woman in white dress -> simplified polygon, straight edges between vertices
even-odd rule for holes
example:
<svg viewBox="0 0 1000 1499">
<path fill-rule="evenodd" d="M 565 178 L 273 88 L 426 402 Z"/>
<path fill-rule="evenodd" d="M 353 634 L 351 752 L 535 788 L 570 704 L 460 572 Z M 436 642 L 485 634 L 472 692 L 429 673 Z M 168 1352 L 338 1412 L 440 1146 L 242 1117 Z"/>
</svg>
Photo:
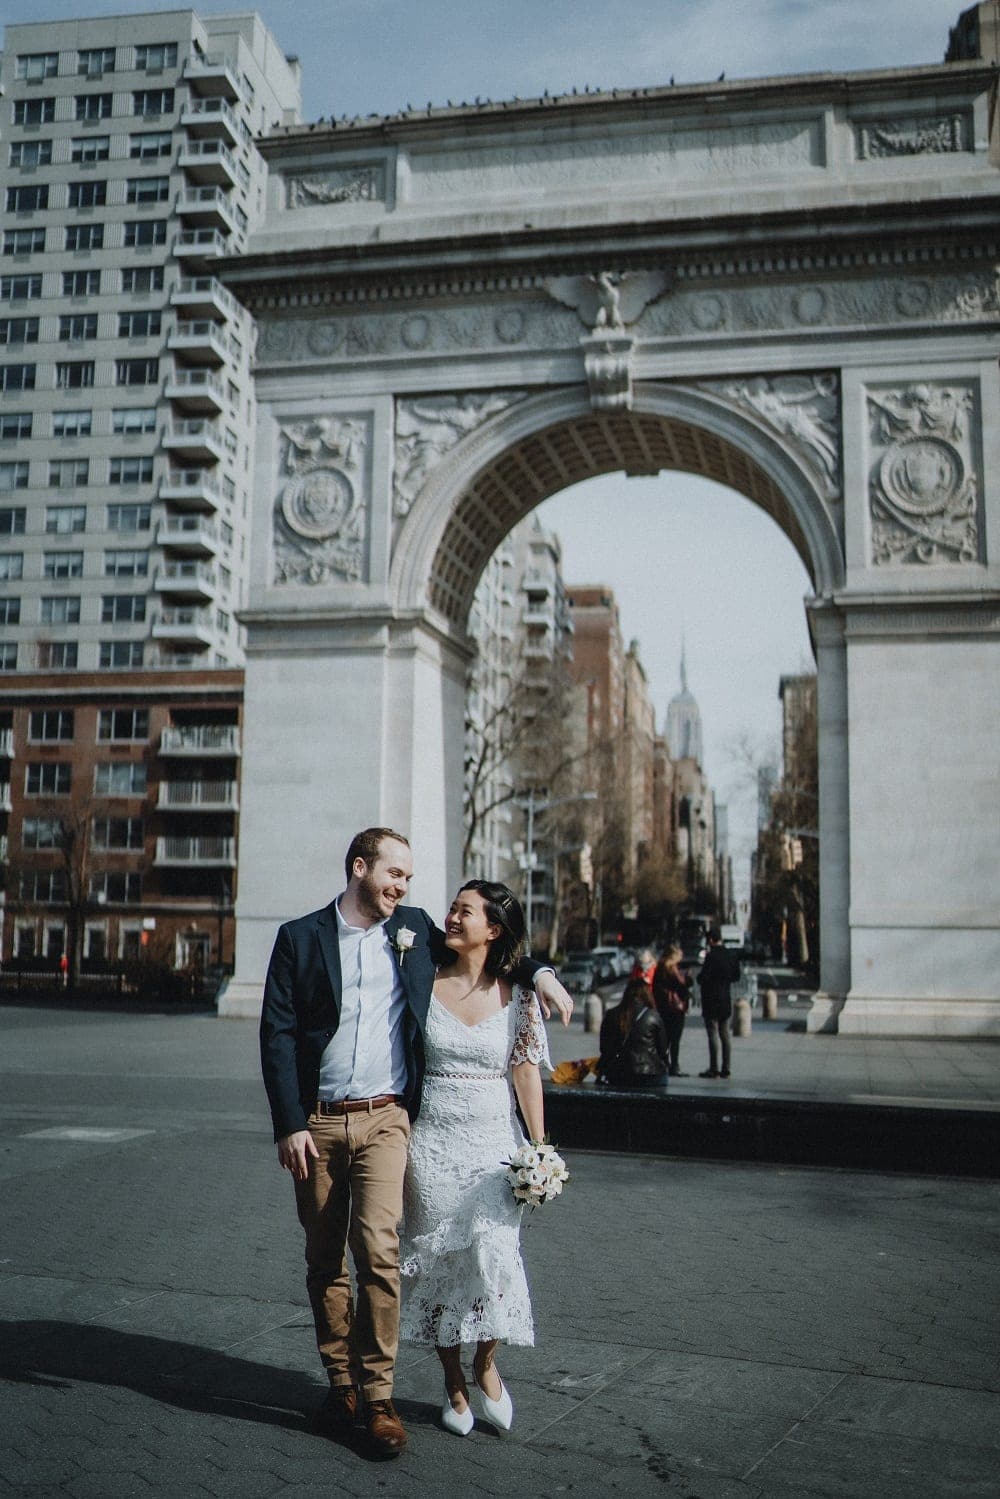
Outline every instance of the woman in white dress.
<svg viewBox="0 0 1000 1499">
<path fill-rule="evenodd" d="M 426 1071 L 420 1112 L 412 1128 L 404 1198 L 402 1339 L 436 1346 L 446 1385 L 441 1424 L 456 1434 L 467 1435 L 475 1424 L 461 1359 L 462 1343 L 476 1343 L 472 1370 L 485 1413 L 494 1424 L 509 1430 L 514 1408 L 494 1363 L 498 1341 L 530 1346 L 535 1341 L 530 1302 L 519 1246 L 521 1211 L 505 1178 L 505 1165 L 525 1138 L 515 1110 L 515 1096 L 531 1141 L 541 1141 L 544 1129 L 540 1064 L 551 1067 L 541 1014 L 533 992 L 511 984 L 507 977 L 523 950 L 525 925 L 521 907 L 507 886 L 473 879 L 461 887 L 444 922 L 447 946 L 457 955 L 453 966 L 438 971 L 425 1029 Z"/>
</svg>

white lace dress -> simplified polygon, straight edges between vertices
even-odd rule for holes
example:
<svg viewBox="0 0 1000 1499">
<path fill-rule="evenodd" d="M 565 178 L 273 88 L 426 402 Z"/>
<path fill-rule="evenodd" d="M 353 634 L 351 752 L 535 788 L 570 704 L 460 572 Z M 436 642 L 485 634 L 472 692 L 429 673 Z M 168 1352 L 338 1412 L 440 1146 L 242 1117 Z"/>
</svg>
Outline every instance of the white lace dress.
<svg viewBox="0 0 1000 1499">
<path fill-rule="evenodd" d="M 401 1339 L 444 1346 L 494 1339 L 521 1345 L 534 1344 L 533 1318 L 519 1243 L 521 1212 L 505 1179 L 505 1164 L 525 1138 L 516 1116 L 510 1067 L 525 1060 L 551 1068 L 543 1021 L 534 992 L 515 986 L 509 1006 L 477 1025 L 469 1027 L 435 999 L 431 999 L 425 1035 L 426 1072 L 420 1112 L 412 1128 L 404 1192 Z"/>
</svg>

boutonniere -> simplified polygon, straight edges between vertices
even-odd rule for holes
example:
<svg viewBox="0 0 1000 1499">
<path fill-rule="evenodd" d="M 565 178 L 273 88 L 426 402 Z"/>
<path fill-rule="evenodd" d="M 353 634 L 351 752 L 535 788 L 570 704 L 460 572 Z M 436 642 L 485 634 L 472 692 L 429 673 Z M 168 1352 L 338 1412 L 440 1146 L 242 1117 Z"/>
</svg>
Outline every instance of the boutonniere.
<svg viewBox="0 0 1000 1499">
<path fill-rule="evenodd" d="M 402 925 L 393 936 L 393 944 L 401 962 L 414 943 L 416 934 L 412 929 Z"/>
</svg>

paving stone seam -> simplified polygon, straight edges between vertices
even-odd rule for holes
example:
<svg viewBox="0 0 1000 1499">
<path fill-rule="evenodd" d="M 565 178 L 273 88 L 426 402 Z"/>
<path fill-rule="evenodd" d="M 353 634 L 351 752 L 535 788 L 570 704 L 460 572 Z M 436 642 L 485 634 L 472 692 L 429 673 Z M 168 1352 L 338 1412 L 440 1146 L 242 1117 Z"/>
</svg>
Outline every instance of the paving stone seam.
<svg viewBox="0 0 1000 1499">
<path fill-rule="evenodd" d="M 792 1422 L 786 1432 L 749 1468 L 740 1475 L 740 1481 L 745 1482 L 764 1464 L 773 1452 L 793 1439 L 793 1433 L 811 1418 L 809 1417 L 841 1387 L 851 1375 L 844 1373 L 830 1389 L 820 1396 L 804 1414 Z"/>
</svg>

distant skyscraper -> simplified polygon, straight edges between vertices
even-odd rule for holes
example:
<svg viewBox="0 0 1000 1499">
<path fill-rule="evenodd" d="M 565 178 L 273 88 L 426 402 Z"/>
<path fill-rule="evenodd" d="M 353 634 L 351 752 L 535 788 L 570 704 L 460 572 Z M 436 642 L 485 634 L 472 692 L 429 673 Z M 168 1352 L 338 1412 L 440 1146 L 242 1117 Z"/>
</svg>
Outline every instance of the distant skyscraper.
<svg viewBox="0 0 1000 1499">
<path fill-rule="evenodd" d="M 703 758 L 702 726 L 699 707 L 695 698 L 688 688 L 685 649 L 682 642 L 680 670 L 681 691 L 671 699 L 667 710 L 666 735 L 670 756 L 674 761 L 689 758 L 701 765 Z"/>
</svg>

